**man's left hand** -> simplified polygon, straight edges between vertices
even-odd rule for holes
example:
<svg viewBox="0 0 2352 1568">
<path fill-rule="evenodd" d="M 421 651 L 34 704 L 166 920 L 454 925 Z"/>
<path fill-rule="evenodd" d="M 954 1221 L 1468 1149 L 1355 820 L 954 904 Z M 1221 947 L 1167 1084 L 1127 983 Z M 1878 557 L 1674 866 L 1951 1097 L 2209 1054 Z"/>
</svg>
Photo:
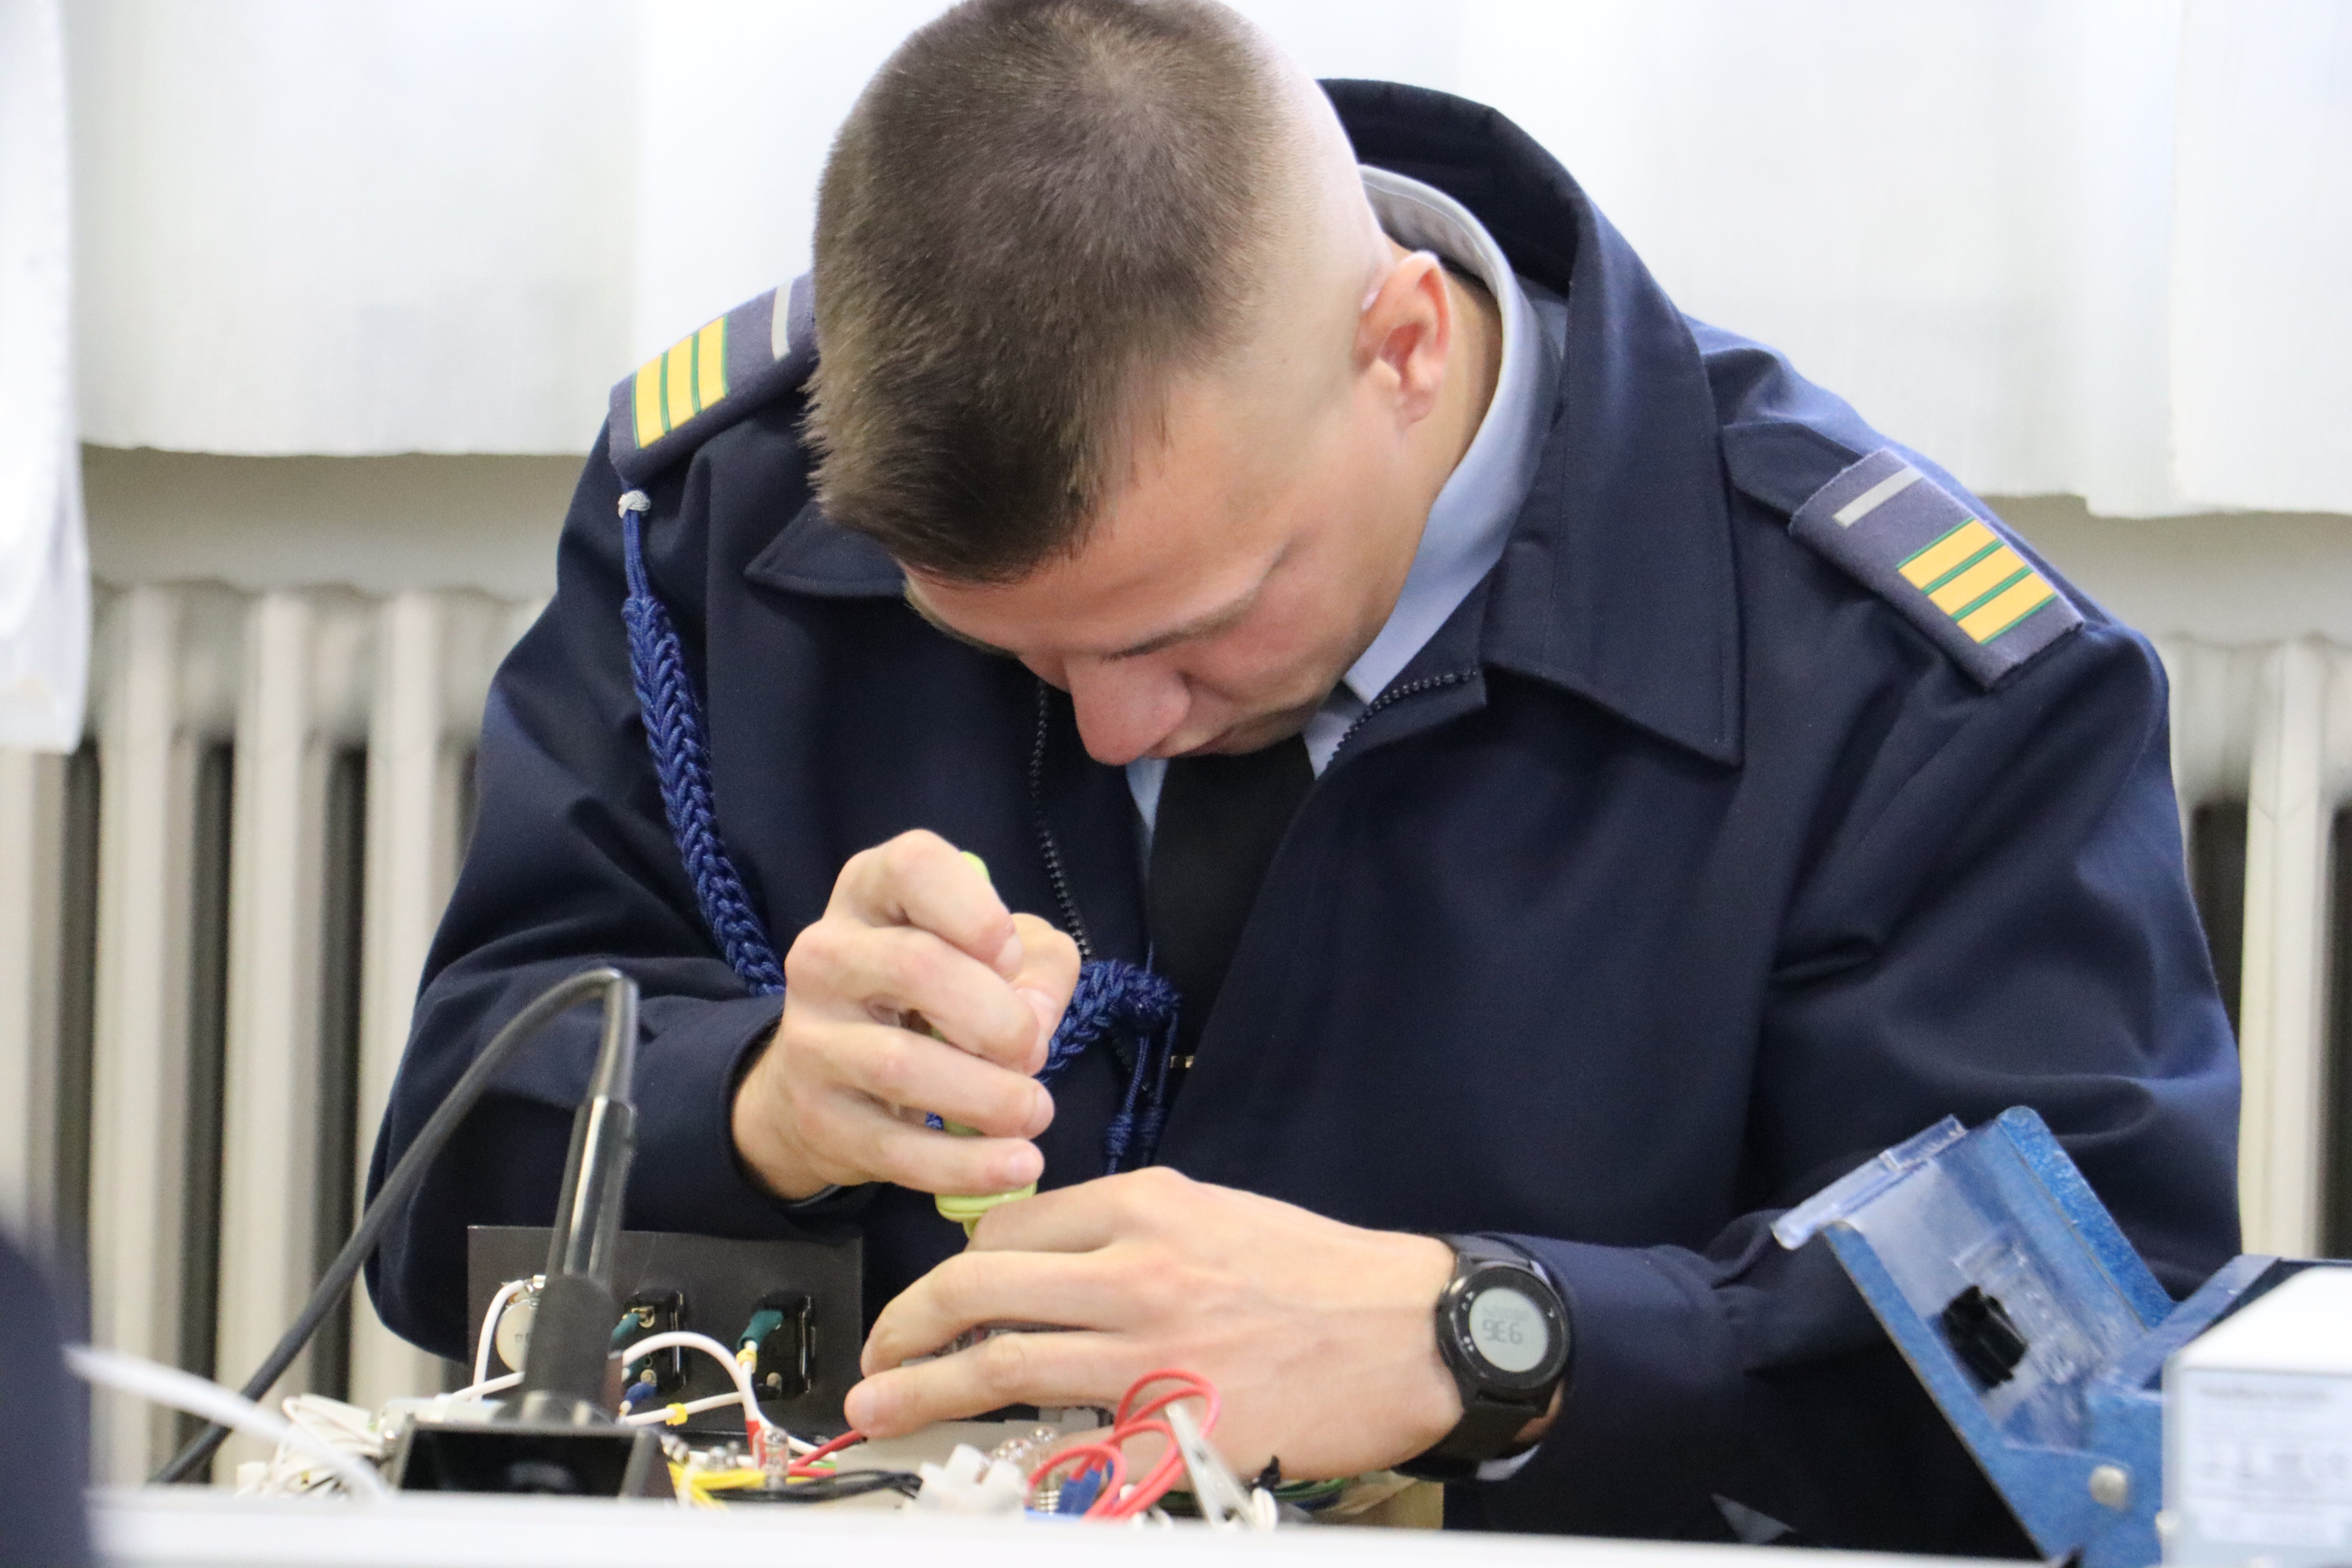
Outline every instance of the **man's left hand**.
<svg viewBox="0 0 2352 1568">
<path fill-rule="evenodd" d="M 1112 1408 L 1133 1380 L 1157 1368 L 1180 1368 L 1206 1377 L 1223 1398 L 1215 1446 L 1240 1475 L 1253 1474 L 1276 1457 L 1289 1479 L 1355 1475 L 1405 1461 L 1440 1441 L 1462 1416 L 1460 1396 L 1437 1352 L 1433 1311 L 1454 1268 L 1452 1249 L 1430 1237 L 1360 1229 L 1264 1196 L 1191 1181 L 1168 1168 L 1149 1168 L 1047 1193 L 988 1211 L 966 1252 L 944 1262 L 889 1304 L 875 1324 L 862 1356 L 866 1379 L 848 1394 L 847 1419 L 868 1436 L 889 1436 L 1013 1404 Z M 1066 1324 L 1070 1331 L 1001 1333 L 953 1355 L 907 1367 L 972 1327 L 1008 1322 Z"/>
</svg>

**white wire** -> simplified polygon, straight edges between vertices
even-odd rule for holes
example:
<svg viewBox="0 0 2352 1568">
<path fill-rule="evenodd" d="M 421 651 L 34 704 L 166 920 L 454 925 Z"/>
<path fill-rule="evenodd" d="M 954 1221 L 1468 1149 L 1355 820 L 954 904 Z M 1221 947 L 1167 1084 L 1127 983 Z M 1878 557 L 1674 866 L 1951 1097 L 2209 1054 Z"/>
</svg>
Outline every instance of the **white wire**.
<svg viewBox="0 0 2352 1568">
<path fill-rule="evenodd" d="M 515 1372 L 476 1383 L 438 1396 L 451 1403 L 480 1399 L 513 1387 L 521 1381 L 522 1373 Z"/>
<path fill-rule="evenodd" d="M 669 1420 L 674 1412 L 674 1406 L 666 1405 L 620 1416 L 620 1424 L 630 1426 L 647 1426 L 664 1424 Z M 730 1393 L 692 1401 L 683 1406 L 684 1414 L 689 1415 L 730 1405 L 740 1405 L 741 1400 L 740 1393 Z"/>
<path fill-rule="evenodd" d="M 728 1371 L 749 1420 L 756 1423 L 771 1434 L 783 1439 L 792 1454 L 805 1454 L 818 1446 L 801 1439 L 768 1419 L 761 1410 L 751 1379 L 750 1370 L 716 1340 L 701 1333 L 685 1331 L 667 1331 L 629 1342 L 621 1352 L 625 1367 L 660 1350 L 674 1348 L 697 1349 L 719 1361 Z"/>
<path fill-rule="evenodd" d="M 191 1373 L 124 1352 L 79 1344 L 66 1349 L 68 1367 L 86 1382 L 198 1415 L 282 1446 L 289 1444 L 312 1453 L 333 1472 L 352 1495 L 380 1500 L 388 1494 L 374 1468 L 225 1387 Z"/>
<path fill-rule="evenodd" d="M 489 1303 L 479 1330 L 474 1369 L 474 1383 L 479 1385 L 489 1379 L 488 1366 L 495 1342 L 495 1333 L 504 1309 L 509 1301 L 530 1286 L 530 1281 L 518 1279 L 507 1282 L 501 1286 Z"/>
<path fill-rule="evenodd" d="M 667 1331 L 629 1342 L 621 1352 L 625 1364 L 632 1364 L 662 1349 L 681 1348 L 698 1350 L 717 1360 L 727 1371 L 750 1417 L 764 1423 L 747 1368 L 715 1338 L 689 1331 Z"/>
<path fill-rule="evenodd" d="M 379 1461 L 383 1458 L 383 1436 L 373 1415 L 364 1409 L 318 1394 L 305 1394 L 288 1396 L 280 1406 L 291 1425 L 362 1460 Z M 268 1463 L 257 1491 L 264 1496 L 306 1495 L 336 1479 L 303 1449 L 281 1444 Z"/>
</svg>

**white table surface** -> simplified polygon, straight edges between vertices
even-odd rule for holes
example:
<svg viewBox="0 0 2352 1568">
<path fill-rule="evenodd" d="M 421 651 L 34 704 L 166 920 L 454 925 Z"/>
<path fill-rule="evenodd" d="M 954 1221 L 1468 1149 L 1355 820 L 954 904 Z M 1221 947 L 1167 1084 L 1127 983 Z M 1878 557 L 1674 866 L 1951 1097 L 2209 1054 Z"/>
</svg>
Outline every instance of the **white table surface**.
<svg viewBox="0 0 2352 1568">
<path fill-rule="evenodd" d="M 331 1499 L 244 1500 L 211 1488 L 94 1490 L 90 1512 L 103 1568 L 641 1568 L 788 1564 L 793 1568 L 1100 1568 L 1106 1552 L 1158 1568 L 1237 1561 L 1318 1568 L 1341 1562 L 1397 1568 L 1802 1568 L 1828 1562 L 1841 1568 L 1909 1568 L 1966 1561 L 1759 1548 L 1304 1525 L 1261 1534 L 1213 1533 L 1200 1525 L 1119 1527 L 1056 1521 L 957 1519 L 928 1514 L 786 1509 L 684 1510 L 667 1502 L 412 1494 L 373 1505 Z"/>
</svg>

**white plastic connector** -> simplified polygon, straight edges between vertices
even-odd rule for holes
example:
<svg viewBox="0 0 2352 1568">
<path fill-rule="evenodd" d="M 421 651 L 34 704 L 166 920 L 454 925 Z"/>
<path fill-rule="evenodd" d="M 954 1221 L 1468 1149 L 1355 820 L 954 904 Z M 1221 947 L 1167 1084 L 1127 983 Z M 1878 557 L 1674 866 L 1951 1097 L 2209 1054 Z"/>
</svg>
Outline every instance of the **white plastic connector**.
<svg viewBox="0 0 2352 1568">
<path fill-rule="evenodd" d="M 921 1487 L 915 1502 L 919 1508 L 957 1514 L 982 1515 L 1018 1514 L 1025 1505 L 1028 1490 L 1026 1478 L 1015 1466 L 1003 1460 L 992 1460 L 970 1445 L 959 1444 L 944 1466 L 926 1462 L 919 1467 Z"/>
</svg>

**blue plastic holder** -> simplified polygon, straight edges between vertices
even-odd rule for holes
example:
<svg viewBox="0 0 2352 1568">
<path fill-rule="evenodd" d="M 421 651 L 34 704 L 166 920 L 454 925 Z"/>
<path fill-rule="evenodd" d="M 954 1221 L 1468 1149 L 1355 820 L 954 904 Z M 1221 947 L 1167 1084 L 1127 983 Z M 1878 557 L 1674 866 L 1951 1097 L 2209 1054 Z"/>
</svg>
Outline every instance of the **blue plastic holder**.
<svg viewBox="0 0 2352 1568">
<path fill-rule="evenodd" d="M 2147 1568 L 2160 1558 L 2156 1520 L 2162 1499 L 2160 1374 L 2166 1357 L 2227 1314 L 2276 1258 L 2242 1256 L 2176 1308 L 2036 1112 L 2019 1107 L 1970 1131 L 1950 1118 L 1849 1174 L 1780 1219 L 1775 1237 L 1789 1249 L 1823 1237 L 1911 1367 L 2041 1552 L 2053 1559 L 2078 1553 L 2082 1568 Z"/>
</svg>

